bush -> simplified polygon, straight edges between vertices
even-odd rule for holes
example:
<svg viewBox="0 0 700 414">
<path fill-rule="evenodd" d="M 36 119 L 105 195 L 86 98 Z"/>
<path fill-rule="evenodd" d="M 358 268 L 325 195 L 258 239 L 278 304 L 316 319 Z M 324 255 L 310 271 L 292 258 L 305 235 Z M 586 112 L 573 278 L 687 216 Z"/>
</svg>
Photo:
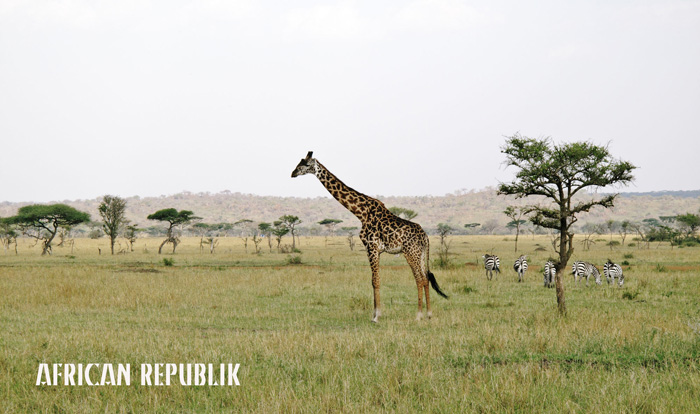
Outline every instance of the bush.
<svg viewBox="0 0 700 414">
<path fill-rule="evenodd" d="M 624 262 L 621 262 L 622 265 L 629 266 L 630 264 L 630 262 L 626 260 L 622 261 Z"/>
<path fill-rule="evenodd" d="M 174 265 L 174 259 L 170 258 L 163 258 L 163 262 L 164 266 L 169 267 L 170 267 Z"/>
<path fill-rule="evenodd" d="M 104 234 L 102 230 L 98 229 L 94 229 L 88 235 L 90 239 L 99 239 Z"/>
<path fill-rule="evenodd" d="M 653 269 L 657 272 L 662 273 L 667 271 L 667 268 L 663 265 L 657 263 L 655 269 Z"/>
<path fill-rule="evenodd" d="M 633 243 L 628 243 L 628 245 L 626 246 L 631 247 L 636 247 L 637 245 L 636 243 L 632 242 Z"/>
<path fill-rule="evenodd" d="M 631 259 L 634 258 L 634 255 L 630 253 L 628 253 L 623 255 L 623 258 L 627 259 Z"/>
<path fill-rule="evenodd" d="M 302 261 L 301 256 L 297 255 L 293 256 L 288 256 L 286 260 L 286 263 L 289 265 L 295 265 L 302 264 Z"/>
</svg>

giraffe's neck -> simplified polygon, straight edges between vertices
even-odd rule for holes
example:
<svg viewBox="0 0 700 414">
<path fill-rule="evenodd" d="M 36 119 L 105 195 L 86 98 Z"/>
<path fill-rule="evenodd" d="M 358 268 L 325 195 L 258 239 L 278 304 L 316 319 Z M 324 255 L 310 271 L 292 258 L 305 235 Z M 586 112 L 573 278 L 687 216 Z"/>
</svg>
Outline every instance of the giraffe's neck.
<svg viewBox="0 0 700 414">
<path fill-rule="evenodd" d="M 345 184 L 323 166 L 320 162 L 316 161 L 315 175 L 335 199 L 339 201 L 342 205 L 356 216 L 363 222 L 367 219 L 369 207 L 373 204 L 371 201 L 379 202 L 372 198 L 356 191 Z"/>
</svg>

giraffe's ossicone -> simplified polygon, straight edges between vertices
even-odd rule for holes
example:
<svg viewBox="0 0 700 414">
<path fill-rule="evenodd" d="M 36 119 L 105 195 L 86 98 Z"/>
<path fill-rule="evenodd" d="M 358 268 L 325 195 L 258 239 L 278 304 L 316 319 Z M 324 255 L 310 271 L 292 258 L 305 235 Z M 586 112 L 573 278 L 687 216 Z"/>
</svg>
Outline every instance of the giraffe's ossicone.
<svg viewBox="0 0 700 414">
<path fill-rule="evenodd" d="M 312 156 L 313 152 L 308 152 L 307 156 L 301 160 L 292 173 L 292 177 L 308 174 L 314 174 L 334 198 L 357 217 L 362 223 L 360 238 L 366 248 L 372 273 L 372 285 L 374 289 L 374 311 L 372 321 L 377 322 L 380 315 L 380 298 L 379 255 L 384 252 L 396 254 L 403 253 L 413 273 L 418 288 L 418 307 L 417 320 L 422 317 L 423 294 L 425 296 L 427 317 L 432 318 L 429 293 L 429 284 L 441 296 L 448 298 L 440 289 L 429 267 L 429 238 L 420 225 L 401 218 L 390 212 L 381 201 L 358 192 L 344 184 Z"/>
</svg>

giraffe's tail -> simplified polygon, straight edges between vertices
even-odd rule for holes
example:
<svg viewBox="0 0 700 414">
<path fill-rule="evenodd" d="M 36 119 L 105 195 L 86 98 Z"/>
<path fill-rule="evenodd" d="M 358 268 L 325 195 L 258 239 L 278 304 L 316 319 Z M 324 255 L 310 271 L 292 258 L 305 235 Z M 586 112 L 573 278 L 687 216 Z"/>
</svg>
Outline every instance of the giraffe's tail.
<svg viewBox="0 0 700 414">
<path fill-rule="evenodd" d="M 445 298 L 449 298 L 448 297 L 444 292 L 443 293 L 439 287 L 434 275 L 431 271 L 427 271 L 427 277 L 433 289 L 441 296 Z"/>
</svg>

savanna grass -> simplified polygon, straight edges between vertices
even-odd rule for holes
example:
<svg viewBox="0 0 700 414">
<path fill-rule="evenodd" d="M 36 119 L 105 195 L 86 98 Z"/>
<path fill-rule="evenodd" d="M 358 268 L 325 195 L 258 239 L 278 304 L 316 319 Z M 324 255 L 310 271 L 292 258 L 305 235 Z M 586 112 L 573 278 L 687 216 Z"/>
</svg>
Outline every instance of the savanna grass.
<svg viewBox="0 0 700 414">
<path fill-rule="evenodd" d="M 651 250 L 594 245 L 589 252 L 578 246 L 574 258 L 602 265 L 608 258 L 618 262 L 627 256 L 624 287 L 575 284 L 568 273 L 565 278 L 568 316 L 557 316 L 554 291 L 543 287 L 541 267 L 552 253 L 546 237 L 520 237 L 520 251 L 514 254 L 512 237 L 465 236 L 452 238 L 451 269 L 432 268 L 449 301 L 431 292 L 434 319 L 415 322 L 418 291 L 403 257 L 385 254 L 382 258 L 382 316 L 379 324 L 371 324 L 372 298 L 369 269 L 364 251 L 350 251 L 342 238 L 332 238 L 326 247 L 323 238 L 301 238 L 301 254 L 291 264 L 287 254 L 246 252 L 240 239 L 224 238 L 213 255 L 199 249 L 199 239 L 185 239 L 175 254 L 156 255 L 158 239 L 139 239 L 134 252 L 110 257 L 106 240 L 76 240 L 75 249 L 55 248 L 53 257 L 40 257 L 40 250 L 21 239 L 18 256 L 0 253 L 0 407 L 2 412 L 385 412 L 700 412 L 700 249 L 651 245 Z M 158 362 L 240 363 L 241 387 L 148 387 L 139 385 L 138 364 Z M 131 386 L 97 387 L 35 386 L 40 363 L 131 363 L 133 373 Z M 486 252 L 500 255 L 503 272 L 488 283 L 479 257 Z M 521 254 L 528 254 L 530 266 L 520 284 L 511 263 Z"/>
</svg>

